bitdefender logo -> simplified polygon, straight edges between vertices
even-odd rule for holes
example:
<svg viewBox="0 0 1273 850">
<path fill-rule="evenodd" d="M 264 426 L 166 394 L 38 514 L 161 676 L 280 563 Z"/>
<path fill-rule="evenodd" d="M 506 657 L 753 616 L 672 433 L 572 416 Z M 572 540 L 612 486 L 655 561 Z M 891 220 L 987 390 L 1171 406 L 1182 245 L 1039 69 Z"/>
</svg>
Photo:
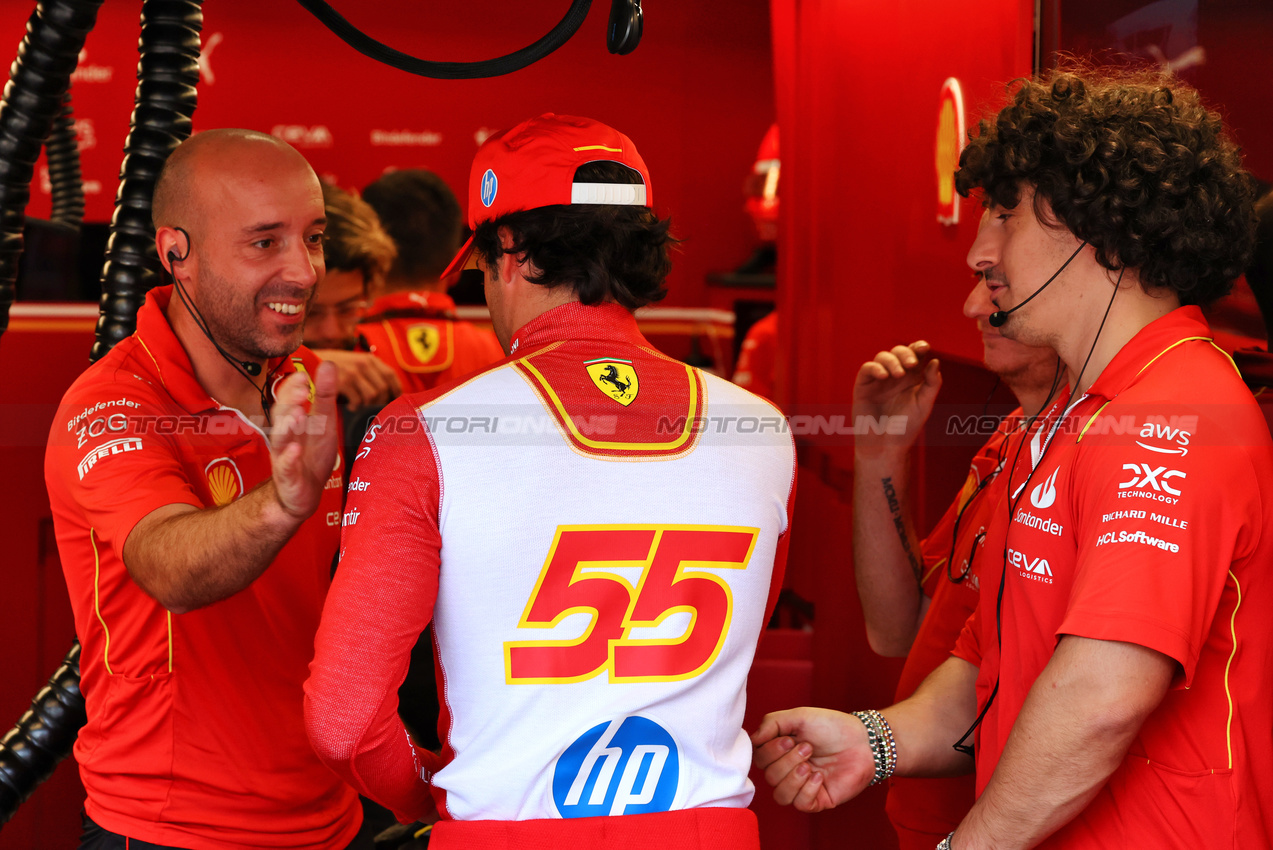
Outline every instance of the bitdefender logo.
<svg viewBox="0 0 1273 850">
<path fill-rule="evenodd" d="M 1056 497 L 1055 481 L 1059 472 L 1059 466 L 1046 481 L 1036 486 L 1031 493 L 1031 504 L 1038 509 L 1048 509 L 1054 504 Z"/>
<path fill-rule="evenodd" d="M 670 811 L 679 785 L 679 750 L 670 733 L 654 721 L 636 715 L 595 725 L 572 743 L 559 757 L 553 773 L 552 796 L 557 810 L 563 818 L 570 818 L 663 812 Z"/>
</svg>

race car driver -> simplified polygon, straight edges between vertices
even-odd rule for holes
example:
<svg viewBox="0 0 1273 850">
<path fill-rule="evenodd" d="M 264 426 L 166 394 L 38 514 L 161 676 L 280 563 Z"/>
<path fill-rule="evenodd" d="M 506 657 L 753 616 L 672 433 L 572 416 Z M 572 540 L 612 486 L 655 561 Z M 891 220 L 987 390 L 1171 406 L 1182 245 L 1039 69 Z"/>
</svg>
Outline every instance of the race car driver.
<svg viewBox="0 0 1273 850">
<path fill-rule="evenodd" d="M 745 681 L 761 630 L 780 588 L 795 480 L 794 446 L 779 411 L 744 389 L 657 353 L 641 336 L 631 311 L 663 296 L 671 236 L 653 211 L 649 172 L 629 137 L 591 119 L 545 114 L 490 137 L 477 154 L 470 177 L 469 219 L 476 232 L 454 265 L 473 255 L 482 269 L 494 328 L 509 357 L 470 380 L 432 393 L 405 396 L 388 407 L 362 444 L 344 520 L 343 554 L 321 625 L 306 693 L 306 721 L 315 750 L 339 775 L 407 821 L 441 813 L 432 839 L 440 849 L 519 846 L 759 848 L 747 771 L 752 747 L 741 727 Z M 433 620 L 444 704 L 440 756 L 413 748 L 395 714 L 396 692 L 416 636 Z"/>
</svg>

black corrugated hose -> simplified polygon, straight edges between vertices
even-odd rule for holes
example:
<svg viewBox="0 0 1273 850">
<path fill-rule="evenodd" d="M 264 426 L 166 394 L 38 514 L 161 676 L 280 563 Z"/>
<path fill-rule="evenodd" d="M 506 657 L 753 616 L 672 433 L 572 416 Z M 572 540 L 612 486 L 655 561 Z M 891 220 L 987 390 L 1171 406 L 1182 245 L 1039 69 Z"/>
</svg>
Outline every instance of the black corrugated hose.
<svg viewBox="0 0 1273 850">
<path fill-rule="evenodd" d="M 32 701 L 32 706 L 0 742 L 0 824 L 7 822 L 38 785 L 50 776 L 56 767 L 70 752 L 79 730 L 86 722 L 85 705 L 79 686 L 79 667 L 80 645 L 76 642 L 62 664 Z"/>
<path fill-rule="evenodd" d="M 155 182 L 166 158 L 178 144 L 190 135 L 199 76 L 200 32 L 202 24 L 201 0 L 146 0 L 143 4 L 137 91 L 123 163 L 102 278 L 101 310 L 90 360 L 95 361 L 134 331 L 136 314 L 148 290 L 158 282 L 160 266 L 154 243 L 151 202 Z"/>
<path fill-rule="evenodd" d="M 574 0 L 563 19 L 547 34 L 532 44 L 513 53 L 492 59 L 472 62 L 443 62 L 423 60 L 391 48 L 361 32 L 324 0 L 297 0 L 300 4 L 336 35 L 357 51 L 375 60 L 412 74 L 439 79 L 471 79 L 501 76 L 526 67 L 550 54 L 570 39 L 582 24 L 590 8 L 591 0 Z"/>
<path fill-rule="evenodd" d="M 58 116 L 63 113 L 65 96 L 84 41 L 94 25 L 102 0 L 47 0 L 38 4 L 30 18 L 0 106 L 0 334 L 6 329 L 22 248 L 25 216 L 36 159 Z M 0 742 L 0 823 L 6 822 L 19 805 L 70 751 L 78 730 L 85 722 L 84 702 L 79 690 L 79 645 L 75 644 L 47 687 L 39 691 L 30 709 Z"/>
<path fill-rule="evenodd" d="M 63 100 L 87 34 L 92 29 L 102 0 L 46 0 L 38 4 L 31 16 L 0 105 L 0 333 L 7 329 L 9 309 L 14 299 L 18 264 L 23 246 L 23 228 L 35 163 L 56 118 L 63 108 Z"/>
<path fill-rule="evenodd" d="M 78 230 L 81 226 L 85 210 L 85 200 L 81 168 L 69 90 L 65 96 L 63 109 L 56 119 L 46 145 L 47 158 L 52 200 L 51 220 L 68 225 Z"/>
<path fill-rule="evenodd" d="M 199 0 L 148 0 L 143 4 L 137 96 L 124 159 L 103 280 L 102 313 L 93 352 L 94 361 L 131 332 L 146 290 L 157 280 L 150 209 L 154 182 L 166 156 L 189 134 L 195 105 L 202 18 Z M 0 113 L 0 319 L 0 333 L 6 325 L 20 253 L 24 215 L 34 163 L 55 119 L 62 113 L 70 75 L 102 0 L 45 0 L 31 18 Z M 7 822 L 19 806 L 68 754 L 86 718 L 79 686 L 79 643 L 74 643 L 63 664 L 33 701 L 32 708 L 0 742 L 0 824 Z M 56 190 L 69 188 L 55 183 L 55 217 L 83 217 L 83 202 Z M 50 140 L 50 180 L 73 180 L 69 164 Z M 69 144 L 74 151 L 73 123 L 68 124 Z"/>
</svg>

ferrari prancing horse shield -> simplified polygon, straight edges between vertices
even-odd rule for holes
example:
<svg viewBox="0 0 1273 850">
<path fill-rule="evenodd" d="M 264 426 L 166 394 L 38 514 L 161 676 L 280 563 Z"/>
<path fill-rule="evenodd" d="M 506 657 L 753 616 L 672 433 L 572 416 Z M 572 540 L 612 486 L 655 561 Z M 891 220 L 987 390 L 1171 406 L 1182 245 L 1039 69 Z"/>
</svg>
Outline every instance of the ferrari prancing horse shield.
<svg viewBox="0 0 1273 850">
<path fill-rule="evenodd" d="M 411 350 L 419 362 L 428 364 L 438 352 L 441 336 L 438 328 L 432 324 L 418 324 L 408 328 L 407 337 Z"/>
<path fill-rule="evenodd" d="M 635 401 L 639 388 L 637 375 L 630 361 L 614 358 L 604 358 L 584 362 L 586 370 L 596 386 L 605 394 L 626 407 Z"/>
</svg>

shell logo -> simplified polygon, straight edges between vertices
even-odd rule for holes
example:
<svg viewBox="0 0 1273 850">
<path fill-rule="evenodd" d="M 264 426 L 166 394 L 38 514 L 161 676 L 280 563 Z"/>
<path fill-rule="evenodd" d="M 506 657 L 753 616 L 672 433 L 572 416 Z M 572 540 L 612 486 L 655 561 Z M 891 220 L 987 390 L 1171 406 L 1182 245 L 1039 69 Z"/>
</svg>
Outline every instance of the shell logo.
<svg viewBox="0 0 1273 850">
<path fill-rule="evenodd" d="M 204 468 L 215 507 L 220 507 L 230 504 L 242 495 L 244 491 L 242 477 L 234 461 L 226 456 L 212 461 Z"/>
<path fill-rule="evenodd" d="M 957 78 L 951 77 L 944 81 L 939 99 L 935 157 L 938 208 L 937 219 L 942 224 L 953 225 L 959 222 L 959 199 L 955 189 L 954 175 L 966 140 L 964 105 L 961 86 Z"/>
</svg>

